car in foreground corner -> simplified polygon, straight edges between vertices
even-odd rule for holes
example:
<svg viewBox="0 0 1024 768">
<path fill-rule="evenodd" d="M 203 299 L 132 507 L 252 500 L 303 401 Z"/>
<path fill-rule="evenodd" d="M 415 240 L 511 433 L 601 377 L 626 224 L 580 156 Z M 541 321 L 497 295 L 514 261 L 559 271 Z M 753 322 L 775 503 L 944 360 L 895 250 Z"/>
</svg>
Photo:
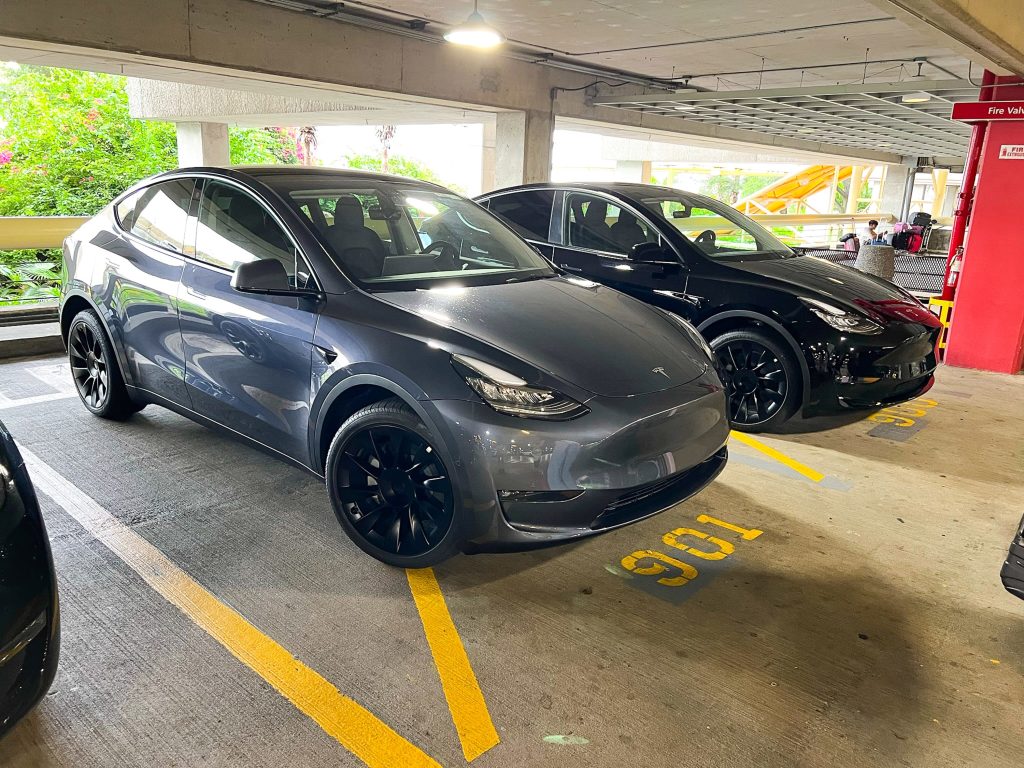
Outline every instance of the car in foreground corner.
<svg viewBox="0 0 1024 768">
<path fill-rule="evenodd" d="M 703 340 L 685 320 L 591 281 L 561 274 L 504 224 L 478 205 L 432 184 L 369 173 L 280 166 L 242 169 L 187 168 L 147 180 L 122 195 L 67 240 L 60 318 L 76 387 L 86 408 L 98 416 L 122 420 L 151 402 L 226 431 L 323 477 L 338 521 L 360 549 L 385 562 L 406 568 L 433 565 L 457 552 L 531 548 L 601 533 L 657 513 L 696 493 L 714 478 L 726 462 L 725 393 Z"/>
<path fill-rule="evenodd" d="M 492 191 L 477 200 L 501 217 L 561 269 L 608 285 L 689 319 L 713 347 L 728 392 L 730 417 L 736 430 L 757 431 L 775 429 L 799 412 L 806 417 L 832 414 L 849 409 L 871 409 L 899 403 L 925 393 L 933 384 L 940 322 L 910 294 L 885 280 L 813 257 L 799 255 L 750 218 L 713 199 L 669 188 L 640 184 L 537 184 Z"/>
<path fill-rule="evenodd" d="M 48 690 L 56 672 L 59 654 L 60 623 L 57 587 L 49 542 L 35 492 L 21 456 L 8 430 L 0 422 L 0 738 L 35 706 Z"/>
<path fill-rule="evenodd" d="M 1024 517 L 1018 527 L 1015 537 L 1011 543 L 1007 557 L 1001 570 L 1002 583 L 1008 592 L 1024 600 Z"/>
</svg>

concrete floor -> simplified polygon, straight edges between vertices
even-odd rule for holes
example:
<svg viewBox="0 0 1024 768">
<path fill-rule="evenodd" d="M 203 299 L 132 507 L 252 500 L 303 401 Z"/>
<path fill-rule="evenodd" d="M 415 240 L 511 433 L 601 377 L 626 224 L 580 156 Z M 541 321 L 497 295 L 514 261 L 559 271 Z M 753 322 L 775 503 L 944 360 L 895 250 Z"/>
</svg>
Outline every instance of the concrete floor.
<svg viewBox="0 0 1024 768">
<path fill-rule="evenodd" d="M 864 420 L 827 432 L 759 438 L 824 478 L 817 483 L 754 448 L 733 441 L 733 461 L 718 481 L 690 502 L 643 523 L 574 546 L 530 554 L 458 558 L 435 570 L 502 742 L 473 762 L 480 766 L 1019 766 L 1024 742 L 1024 603 L 1003 592 L 997 573 L 1024 505 L 1024 379 L 944 369 L 928 400 L 900 409 L 903 427 Z M 318 480 L 154 406 L 123 425 L 92 418 L 72 395 L 59 358 L 0 365 L 0 414 L 19 442 L 263 631 L 444 766 L 466 764 L 405 575 L 361 555 L 338 528 Z M 0 743 L 0 764 L 9 768 L 44 766 L 348 766 L 362 763 L 162 597 L 51 500 L 43 497 L 61 586 L 64 630 L 60 672 L 43 705 Z M 641 549 L 677 556 L 698 567 L 698 578 L 674 588 L 656 582 L 679 571 L 647 576 L 626 572 L 621 560 Z M 719 562 L 690 558 L 663 543 L 663 533 L 688 526 L 732 542 L 735 551 Z M 696 518 L 703 514 L 765 533 L 751 540 Z"/>
</svg>

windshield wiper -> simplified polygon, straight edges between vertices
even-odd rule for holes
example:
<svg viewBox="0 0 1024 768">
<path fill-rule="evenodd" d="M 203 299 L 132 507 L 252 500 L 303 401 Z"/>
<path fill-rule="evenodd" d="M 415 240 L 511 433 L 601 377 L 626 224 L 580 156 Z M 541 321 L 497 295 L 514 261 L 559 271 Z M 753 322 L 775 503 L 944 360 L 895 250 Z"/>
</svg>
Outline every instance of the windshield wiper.
<svg viewBox="0 0 1024 768">
<path fill-rule="evenodd" d="M 508 283 L 514 283 L 545 279 L 552 277 L 552 275 L 546 275 L 543 274 L 539 275 L 534 275 L 508 278 L 503 282 Z"/>
</svg>

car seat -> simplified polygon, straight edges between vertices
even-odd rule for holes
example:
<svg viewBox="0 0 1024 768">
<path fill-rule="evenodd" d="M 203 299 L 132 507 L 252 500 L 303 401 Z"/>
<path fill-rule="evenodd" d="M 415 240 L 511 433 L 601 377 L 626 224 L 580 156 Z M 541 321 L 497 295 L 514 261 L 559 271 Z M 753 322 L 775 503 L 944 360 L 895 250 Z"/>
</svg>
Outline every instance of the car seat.
<svg viewBox="0 0 1024 768">
<path fill-rule="evenodd" d="M 337 200 L 334 215 L 334 224 L 326 230 L 326 236 L 329 243 L 334 249 L 342 263 L 353 275 L 363 278 L 380 277 L 388 251 L 377 233 L 365 226 L 362 204 L 352 195 L 342 195 Z"/>
</svg>

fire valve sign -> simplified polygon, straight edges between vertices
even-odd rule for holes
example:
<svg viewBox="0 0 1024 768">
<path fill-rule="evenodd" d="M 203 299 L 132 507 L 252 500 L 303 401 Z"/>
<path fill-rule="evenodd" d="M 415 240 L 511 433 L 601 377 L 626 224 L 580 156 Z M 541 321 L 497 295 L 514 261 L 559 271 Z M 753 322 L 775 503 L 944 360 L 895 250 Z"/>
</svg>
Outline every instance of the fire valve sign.
<svg viewBox="0 0 1024 768">
<path fill-rule="evenodd" d="M 1024 120 L 1024 101 L 990 101 L 988 102 L 960 102 L 953 105 L 951 119 L 956 121 L 975 122 L 1010 120 Z"/>
</svg>

